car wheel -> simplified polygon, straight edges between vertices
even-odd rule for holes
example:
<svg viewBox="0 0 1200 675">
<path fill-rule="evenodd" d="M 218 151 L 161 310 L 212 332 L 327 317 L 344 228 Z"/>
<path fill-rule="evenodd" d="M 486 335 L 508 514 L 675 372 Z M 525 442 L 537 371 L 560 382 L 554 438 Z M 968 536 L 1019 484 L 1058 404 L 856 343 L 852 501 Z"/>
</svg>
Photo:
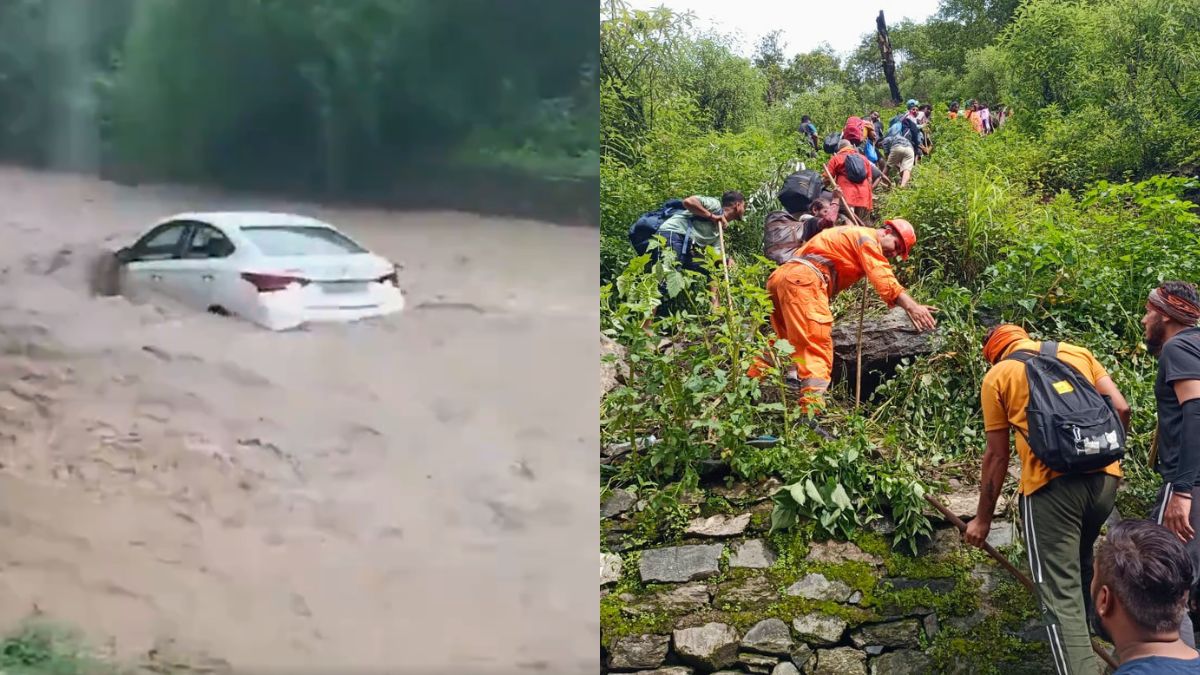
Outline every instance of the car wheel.
<svg viewBox="0 0 1200 675">
<path fill-rule="evenodd" d="M 111 251 L 104 251 L 94 258 L 90 266 L 89 283 L 91 292 L 94 296 L 109 297 L 120 295 L 120 282 L 122 274 L 122 265 L 117 259 L 115 253 Z"/>
</svg>

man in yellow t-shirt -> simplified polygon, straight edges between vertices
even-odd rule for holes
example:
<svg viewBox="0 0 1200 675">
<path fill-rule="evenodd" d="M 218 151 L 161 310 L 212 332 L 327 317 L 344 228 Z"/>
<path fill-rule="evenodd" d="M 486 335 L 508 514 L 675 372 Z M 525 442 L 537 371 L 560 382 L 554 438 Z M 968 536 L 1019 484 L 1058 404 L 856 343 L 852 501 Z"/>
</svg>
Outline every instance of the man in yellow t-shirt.
<svg viewBox="0 0 1200 675">
<path fill-rule="evenodd" d="M 1018 350 L 1037 353 L 1042 343 L 1031 340 L 1025 330 L 1012 324 L 1002 324 L 991 329 L 984 340 L 983 355 L 991 366 L 981 386 L 981 402 L 987 439 L 976 518 L 969 523 L 964 539 L 980 547 L 986 540 L 1009 465 L 1011 429 L 1017 429 L 1015 443 L 1021 466 L 1019 485 L 1021 521 L 1031 573 L 1040 598 L 1056 671 L 1060 675 L 1092 675 L 1101 672 L 1090 642 L 1088 619 L 1093 610 L 1089 590 L 1093 571 L 1092 549 L 1101 527 L 1112 511 L 1121 473 L 1118 461 L 1091 473 L 1063 474 L 1053 471 L 1035 457 L 1026 439 L 1029 430 L 1025 411 L 1030 399 L 1024 362 L 1004 359 Z M 1128 429 L 1130 408 L 1106 371 L 1086 348 L 1059 342 L 1057 358 L 1079 372 L 1101 394 L 1110 397 L 1122 424 Z"/>
</svg>

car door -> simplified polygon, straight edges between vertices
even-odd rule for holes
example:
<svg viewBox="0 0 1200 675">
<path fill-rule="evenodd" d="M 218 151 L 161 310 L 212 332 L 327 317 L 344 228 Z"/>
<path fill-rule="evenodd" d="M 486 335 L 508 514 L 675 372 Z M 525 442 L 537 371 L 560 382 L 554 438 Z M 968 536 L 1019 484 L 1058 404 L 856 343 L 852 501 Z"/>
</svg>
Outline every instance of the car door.
<svg viewBox="0 0 1200 675">
<path fill-rule="evenodd" d="M 191 306 L 206 310 L 219 306 L 224 308 L 225 304 L 219 297 L 218 287 L 227 275 L 227 260 L 235 251 L 234 245 L 222 231 L 207 223 L 197 222 L 192 224 L 185 237 L 181 258 L 175 262 L 172 277 L 181 301 Z"/>
<path fill-rule="evenodd" d="M 185 221 L 172 221 L 156 226 L 129 249 L 125 277 L 126 294 L 142 300 L 151 294 L 160 294 L 175 298 L 180 296 L 175 275 L 183 244 L 192 223 Z"/>
</svg>

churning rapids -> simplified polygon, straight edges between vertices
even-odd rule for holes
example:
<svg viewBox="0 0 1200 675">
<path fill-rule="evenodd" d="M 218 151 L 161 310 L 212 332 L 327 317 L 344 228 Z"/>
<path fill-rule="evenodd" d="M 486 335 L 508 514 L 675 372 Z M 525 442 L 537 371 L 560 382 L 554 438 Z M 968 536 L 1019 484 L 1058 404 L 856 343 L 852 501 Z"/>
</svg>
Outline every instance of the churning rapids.
<svg viewBox="0 0 1200 675">
<path fill-rule="evenodd" d="M 75 627 L 122 662 L 166 661 L 245 672 L 594 672 L 599 609 L 595 585 L 595 490 L 598 231 L 445 212 L 423 213 L 339 208 L 168 186 L 127 187 L 81 176 L 0 167 L 0 521 L 0 628 L 10 629 L 33 612 Z M 306 213 L 336 224 L 372 249 L 402 264 L 409 309 L 386 319 L 277 334 L 235 320 L 89 293 L 89 268 L 99 251 L 127 244 L 155 219 L 183 210 L 270 209 Z"/>
</svg>

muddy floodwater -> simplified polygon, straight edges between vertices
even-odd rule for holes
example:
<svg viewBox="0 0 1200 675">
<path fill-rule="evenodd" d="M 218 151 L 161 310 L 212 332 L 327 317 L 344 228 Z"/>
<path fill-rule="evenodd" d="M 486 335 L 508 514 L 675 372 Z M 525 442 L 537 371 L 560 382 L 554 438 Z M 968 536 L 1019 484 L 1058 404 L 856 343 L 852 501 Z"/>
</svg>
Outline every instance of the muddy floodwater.
<svg viewBox="0 0 1200 675">
<path fill-rule="evenodd" d="M 425 213 L 339 208 L 165 186 L 121 186 L 85 177 L 0 167 L 0 541 L 0 629 L 10 629 L 33 613 L 80 628 L 90 641 L 126 663 L 155 659 L 230 667 L 236 672 L 595 672 L 599 608 L 595 584 L 597 411 L 597 230 L 445 212 Z M 275 334 L 238 321 L 167 306 L 90 296 L 87 285 L 89 263 L 102 248 L 128 244 L 153 221 L 182 210 L 285 210 L 330 221 L 375 251 L 402 264 L 409 309 L 382 320 Z"/>
</svg>

